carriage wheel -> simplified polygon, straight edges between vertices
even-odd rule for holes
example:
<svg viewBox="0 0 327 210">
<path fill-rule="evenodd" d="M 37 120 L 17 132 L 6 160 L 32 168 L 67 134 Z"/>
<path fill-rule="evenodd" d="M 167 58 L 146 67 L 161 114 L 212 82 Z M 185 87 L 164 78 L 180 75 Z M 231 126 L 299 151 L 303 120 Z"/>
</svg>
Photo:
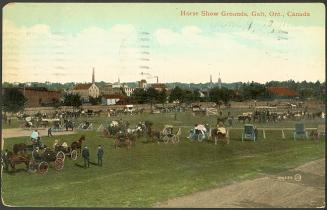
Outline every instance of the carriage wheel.
<svg viewBox="0 0 327 210">
<path fill-rule="evenodd" d="M 37 165 L 35 161 L 33 160 L 32 159 L 29 163 L 29 172 L 33 173 L 37 172 Z"/>
<path fill-rule="evenodd" d="M 65 160 L 65 156 L 64 152 L 60 151 L 59 151 L 56 156 L 57 159 L 63 159 L 63 162 Z"/>
<path fill-rule="evenodd" d="M 180 141 L 178 136 L 174 136 L 173 139 L 173 143 L 179 143 L 179 141 Z"/>
<path fill-rule="evenodd" d="M 169 137 L 168 136 L 164 136 L 163 139 L 164 143 L 166 143 L 166 145 L 169 141 Z"/>
<path fill-rule="evenodd" d="M 64 167 L 64 160 L 60 158 L 57 158 L 54 163 L 55 169 L 56 170 L 58 171 L 63 169 Z"/>
<path fill-rule="evenodd" d="M 35 152 L 36 154 L 36 149 L 33 149 L 32 152 L 32 159 L 35 160 L 35 155 L 36 157 Z"/>
<path fill-rule="evenodd" d="M 48 170 L 49 166 L 49 164 L 47 162 L 43 161 L 39 163 L 38 168 L 38 173 L 42 175 L 46 174 Z"/>
<path fill-rule="evenodd" d="M 203 141 L 203 136 L 204 138 L 203 134 L 199 134 L 198 137 L 198 141 L 201 142 Z"/>
<path fill-rule="evenodd" d="M 172 136 L 174 137 L 171 137 L 171 140 L 173 144 L 177 143 L 177 139 L 176 136 Z"/>
<path fill-rule="evenodd" d="M 70 155 L 72 160 L 77 160 L 78 154 L 76 150 L 72 150 Z"/>
</svg>

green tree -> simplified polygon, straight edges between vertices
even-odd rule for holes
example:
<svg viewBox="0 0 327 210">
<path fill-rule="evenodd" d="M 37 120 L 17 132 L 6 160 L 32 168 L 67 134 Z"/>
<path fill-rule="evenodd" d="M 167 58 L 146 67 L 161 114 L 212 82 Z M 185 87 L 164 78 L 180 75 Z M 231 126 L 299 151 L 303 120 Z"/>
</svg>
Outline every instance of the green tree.
<svg viewBox="0 0 327 210">
<path fill-rule="evenodd" d="M 95 98 L 93 97 L 89 97 L 89 102 L 93 105 L 97 105 L 101 103 L 101 97 L 100 96 Z"/>
<path fill-rule="evenodd" d="M 160 103 L 165 103 L 167 99 L 167 91 L 164 89 L 158 93 L 157 97 L 157 101 Z"/>
<path fill-rule="evenodd" d="M 67 93 L 64 95 L 64 99 L 63 104 L 66 106 L 72 106 L 73 108 L 77 108 L 81 106 L 82 104 L 81 96 L 78 94 L 71 93 Z"/>
<path fill-rule="evenodd" d="M 23 110 L 27 101 L 26 97 L 23 94 L 23 93 L 16 88 L 8 88 L 10 89 L 5 89 L 4 93 L 2 96 L 2 107 L 4 112 L 8 112 L 15 113 Z"/>
<path fill-rule="evenodd" d="M 230 101 L 235 97 L 235 92 L 232 90 L 226 88 L 222 88 L 214 87 L 216 88 L 212 88 L 209 92 L 209 97 L 210 101 L 215 102 L 221 104 L 221 102 L 225 103 L 226 104 Z"/>
<path fill-rule="evenodd" d="M 131 96 L 130 97 L 132 102 L 134 103 L 143 104 L 147 102 L 147 97 L 146 93 L 144 89 L 135 89 Z"/>
<path fill-rule="evenodd" d="M 172 90 L 169 97 L 169 102 L 172 102 L 176 100 L 183 101 L 184 91 L 178 86 L 177 86 L 173 89 Z"/>
<path fill-rule="evenodd" d="M 251 99 L 262 99 L 267 98 L 270 96 L 267 92 L 266 86 L 262 84 L 258 83 L 256 83 L 252 81 L 251 83 L 247 84 L 244 83 L 241 88 L 241 90 L 242 98 L 246 100 Z"/>
<path fill-rule="evenodd" d="M 146 97 L 148 102 L 154 103 L 158 102 L 159 93 L 160 92 L 155 89 L 156 88 L 151 87 L 147 89 L 146 92 Z"/>
</svg>

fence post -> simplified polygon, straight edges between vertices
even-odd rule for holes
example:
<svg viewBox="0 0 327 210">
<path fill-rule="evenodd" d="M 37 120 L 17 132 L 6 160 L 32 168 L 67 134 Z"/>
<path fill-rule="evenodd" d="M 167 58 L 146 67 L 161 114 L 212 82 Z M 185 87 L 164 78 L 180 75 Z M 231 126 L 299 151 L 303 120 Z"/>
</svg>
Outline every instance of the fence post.
<svg viewBox="0 0 327 210">
<path fill-rule="evenodd" d="M 285 135 L 283 129 L 282 130 L 282 139 L 285 139 Z"/>
<path fill-rule="evenodd" d="M 263 138 L 266 139 L 266 136 L 264 128 L 263 131 Z"/>
</svg>

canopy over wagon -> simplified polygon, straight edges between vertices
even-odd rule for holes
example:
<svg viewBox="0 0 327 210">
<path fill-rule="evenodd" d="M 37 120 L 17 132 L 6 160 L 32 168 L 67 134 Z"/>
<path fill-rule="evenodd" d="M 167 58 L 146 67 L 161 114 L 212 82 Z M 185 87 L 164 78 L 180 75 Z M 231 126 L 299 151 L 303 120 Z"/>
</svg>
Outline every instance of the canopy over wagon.
<svg viewBox="0 0 327 210">
<path fill-rule="evenodd" d="M 188 138 L 191 140 L 198 140 L 196 141 L 202 142 L 204 139 L 208 139 L 209 137 L 209 130 L 208 126 L 206 126 L 202 124 L 197 124 L 195 127 L 190 130 L 190 134 Z"/>
<path fill-rule="evenodd" d="M 56 118 L 52 119 L 48 119 L 44 118 L 42 119 L 41 120 L 41 121 L 48 122 L 60 122 L 60 119 Z"/>
<path fill-rule="evenodd" d="M 242 133 L 242 141 L 247 140 L 253 140 L 255 142 L 257 138 L 257 133 L 258 135 L 257 129 L 254 125 L 250 124 L 245 124 L 244 127 L 244 129 Z"/>
</svg>

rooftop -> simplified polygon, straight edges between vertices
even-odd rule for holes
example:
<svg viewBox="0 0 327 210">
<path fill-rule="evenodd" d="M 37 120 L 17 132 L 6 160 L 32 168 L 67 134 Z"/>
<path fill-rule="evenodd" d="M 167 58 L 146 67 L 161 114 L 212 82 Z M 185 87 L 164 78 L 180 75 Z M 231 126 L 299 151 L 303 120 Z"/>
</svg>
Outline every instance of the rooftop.
<svg viewBox="0 0 327 210">
<path fill-rule="evenodd" d="M 299 94 L 297 92 L 286 87 L 269 87 L 268 90 L 270 92 L 277 95 L 282 96 L 298 96 Z"/>
<path fill-rule="evenodd" d="M 73 90 L 85 90 L 89 89 L 92 85 L 92 83 L 88 83 L 90 84 L 78 84 L 74 86 Z"/>
</svg>

